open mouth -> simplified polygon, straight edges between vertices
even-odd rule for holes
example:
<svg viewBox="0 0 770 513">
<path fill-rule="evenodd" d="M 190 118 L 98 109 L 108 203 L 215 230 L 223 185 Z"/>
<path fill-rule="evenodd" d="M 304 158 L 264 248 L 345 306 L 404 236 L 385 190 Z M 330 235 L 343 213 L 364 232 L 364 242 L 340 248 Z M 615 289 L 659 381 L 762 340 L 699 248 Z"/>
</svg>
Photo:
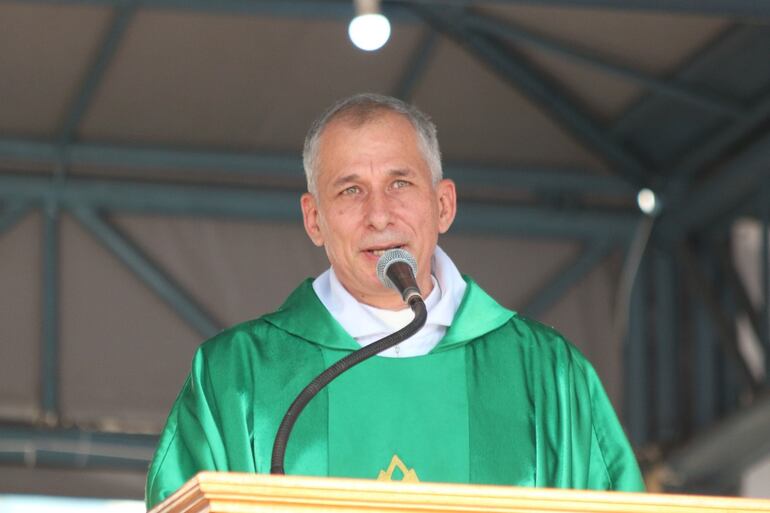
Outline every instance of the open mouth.
<svg viewBox="0 0 770 513">
<path fill-rule="evenodd" d="M 365 250 L 365 252 L 371 255 L 373 255 L 377 257 L 384 255 L 383 254 L 389 250 L 394 249 L 399 249 L 404 247 L 404 245 L 392 245 L 394 246 L 390 246 L 382 248 Z"/>
</svg>

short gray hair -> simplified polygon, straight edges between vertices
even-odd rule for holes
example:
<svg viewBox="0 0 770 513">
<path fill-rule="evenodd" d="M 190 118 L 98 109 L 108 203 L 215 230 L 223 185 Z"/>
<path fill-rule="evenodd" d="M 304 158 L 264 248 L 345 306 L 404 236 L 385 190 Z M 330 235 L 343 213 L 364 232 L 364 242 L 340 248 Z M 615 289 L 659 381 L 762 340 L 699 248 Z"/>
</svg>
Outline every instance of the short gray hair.
<svg viewBox="0 0 770 513">
<path fill-rule="evenodd" d="M 417 135 L 418 145 L 430 170 L 433 184 L 437 184 L 442 178 L 441 157 L 436 128 L 430 117 L 415 107 L 397 98 L 371 93 L 361 93 L 337 101 L 324 112 L 311 126 L 306 136 L 303 151 L 303 163 L 309 192 L 316 195 L 318 157 L 321 135 L 328 124 L 339 117 L 349 121 L 355 126 L 360 126 L 375 119 L 379 116 L 388 111 L 402 115 L 410 121 Z"/>
</svg>

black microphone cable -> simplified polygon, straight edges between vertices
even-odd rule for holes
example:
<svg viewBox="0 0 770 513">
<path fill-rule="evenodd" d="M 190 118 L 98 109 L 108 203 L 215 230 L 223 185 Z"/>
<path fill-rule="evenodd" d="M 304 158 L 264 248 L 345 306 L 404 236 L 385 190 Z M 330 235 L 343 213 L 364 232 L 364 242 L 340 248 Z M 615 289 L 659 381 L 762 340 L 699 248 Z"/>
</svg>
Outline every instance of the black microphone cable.
<svg viewBox="0 0 770 513">
<path fill-rule="evenodd" d="M 358 350 L 343 358 L 329 367 L 309 383 L 300 393 L 288 409 L 278 429 L 273 447 L 271 463 L 271 474 L 284 474 L 284 459 L 289 436 L 298 417 L 309 402 L 320 390 L 345 371 L 371 357 L 396 345 L 418 332 L 423 326 L 427 319 L 427 310 L 425 304 L 420 296 L 415 294 L 409 298 L 409 305 L 416 316 L 410 323 L 400 330 Z"/>
</svg>

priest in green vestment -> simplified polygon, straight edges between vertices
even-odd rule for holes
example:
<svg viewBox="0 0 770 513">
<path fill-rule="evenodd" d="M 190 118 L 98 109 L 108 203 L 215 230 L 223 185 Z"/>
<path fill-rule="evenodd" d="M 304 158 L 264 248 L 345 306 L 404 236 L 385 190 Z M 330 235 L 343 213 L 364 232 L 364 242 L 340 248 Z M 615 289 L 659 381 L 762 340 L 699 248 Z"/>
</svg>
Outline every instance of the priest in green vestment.
<svg viewBox="0 0 770 513">
<path fill-rule="evenodd" d="M 313 243 L 325 248 L 331 267 L 318 278 L 301 283 L 277 311 L 221 332 L 198 349 L 190 373 L 172 409 L 147 476 L 146 503 L 151 508 L 201 470 L 269 473 L 274 435 L 290 403 L 312 379 L 342 357 L 405 326 L 414 316 L 395 291 L 383 287 L 376 276 L 375 265 L 382 252 L 397 247 L 409 251 L 417 261 L 417 280 L 428 309 L 427 323 L 415 336 L 343 373 L 312 400 L 296 422 L 286 453 L 286 474 L 631 491 L 644 490 L 637 462 L 594 369 L 579 352 L 555 330 L 502 307 L 468 276 L 463 276 L 437 244 L 439 234 L 448 231 L 456 212 L 455 183 L 443 178 L 436 129 L 430 119 L 414 107 L 392 98 L 362 93 L 336 103 L 315 122 L 307 135 L 303 156 L 309 191 L 300 198 L 305 228 Z"/>
</svg>

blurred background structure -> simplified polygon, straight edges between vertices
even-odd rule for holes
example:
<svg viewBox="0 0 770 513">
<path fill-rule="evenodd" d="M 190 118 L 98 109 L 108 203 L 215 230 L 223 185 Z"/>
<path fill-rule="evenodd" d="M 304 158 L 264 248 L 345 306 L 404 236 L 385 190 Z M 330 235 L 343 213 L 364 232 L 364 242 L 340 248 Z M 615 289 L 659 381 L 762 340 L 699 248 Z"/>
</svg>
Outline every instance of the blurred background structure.
<svg viewBox="0 0 770 513">
<path fill-rule="evenodd" d="M 377 52 L 360 51 L 348 41 L 347 26 L 355 12 L 351 0 L 0 0 L 0 492 L 142 498 L 145 471 L 159 433 L 198 344 L 221 328 L 274 310 L 300 281 L 325 269 L 326 257 L 303 235 L 298 199 L 305 186 L 299 151 L 310 122 L 334 100 L 362 90 L 390 94 L 415 103 L 433 117 L 439 129 L 446 176 L 458 182 L 459 214 L 453 230 L 440 241 L 463 272 L 473 276 L 505 306 L 560 328 L 596 365 L 655 490 L 770 496 L 770 399 L 766 393 L 770 366 L 768 239 L 770 211 L 770 2 L 743 0 L 384 0 L 381 8 L 393 27 L 389 42 Z"/>
</svg>

